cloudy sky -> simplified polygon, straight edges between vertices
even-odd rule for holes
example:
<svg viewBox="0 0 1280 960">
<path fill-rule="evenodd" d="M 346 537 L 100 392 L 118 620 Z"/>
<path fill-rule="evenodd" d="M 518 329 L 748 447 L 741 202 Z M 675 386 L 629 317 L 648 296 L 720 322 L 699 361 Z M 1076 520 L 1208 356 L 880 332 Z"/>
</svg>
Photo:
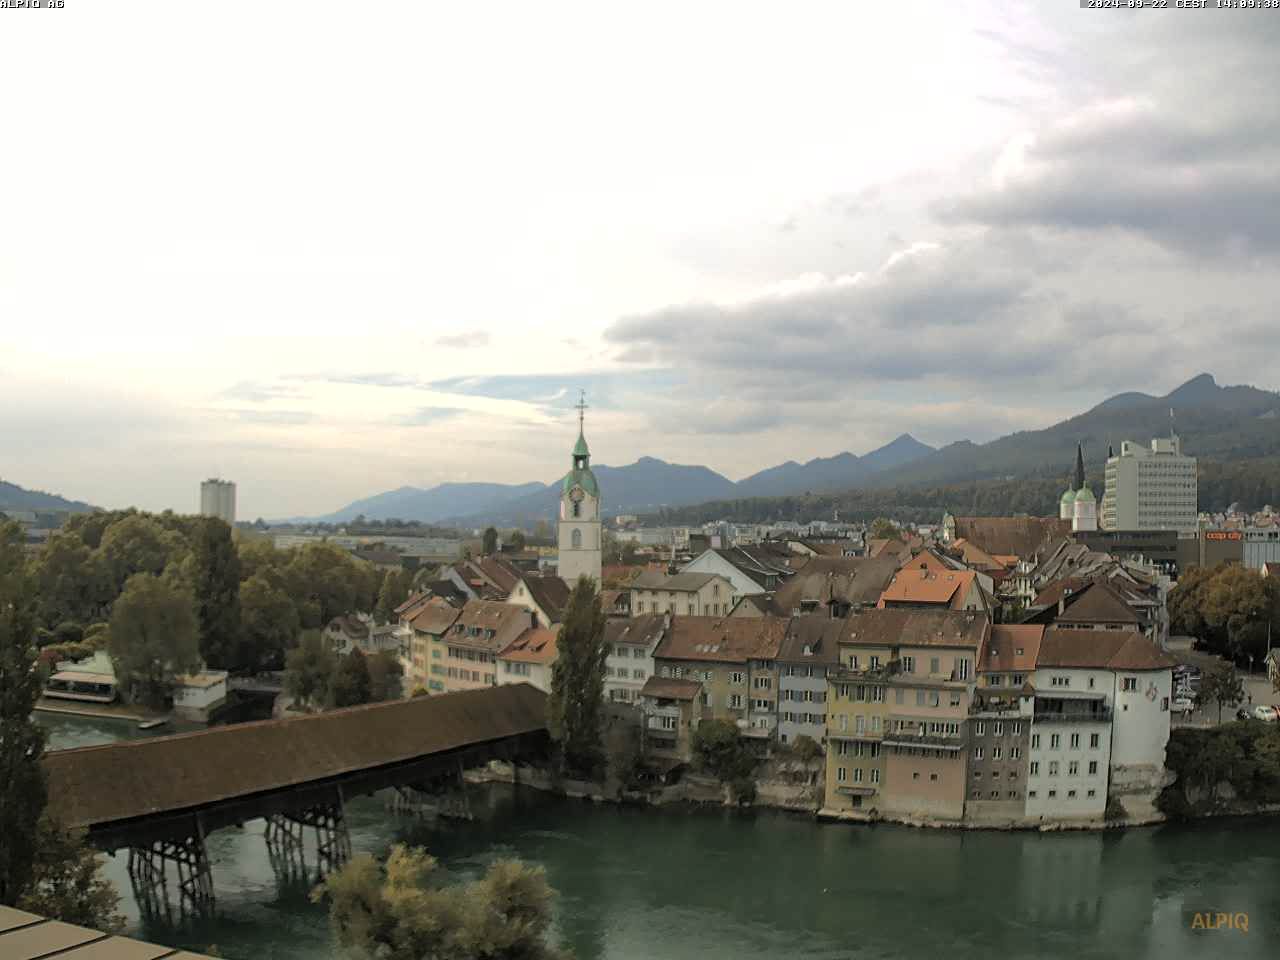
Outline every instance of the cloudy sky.
<svg viewBox="0 0 1280 960">
<path fill-rule="evenodd" d="M 934 445 L 1047 425 L 1125 389 L 1163 393 L 1198 372 L 1275 389 L 1280 328 L 1280 11 L 1084 11 L 1075 2 L 503 4 L 296 2 L 195 4 L 66 0 L 65 10 L 0 10 L 0 478 L 110 507 L 195 510 L 200 479 L 216 473 L 238 481 L 241 517 L 321 513 L 380 490 L 452 480 L 548 481 L 566 466 L 578 388 L 588 391 L 588 436 L 597 462 L 624 464 L 642 455 L 710 466 L 735 479 L 783 460 L 869 450 L 906 430 Z"/>
</svg>

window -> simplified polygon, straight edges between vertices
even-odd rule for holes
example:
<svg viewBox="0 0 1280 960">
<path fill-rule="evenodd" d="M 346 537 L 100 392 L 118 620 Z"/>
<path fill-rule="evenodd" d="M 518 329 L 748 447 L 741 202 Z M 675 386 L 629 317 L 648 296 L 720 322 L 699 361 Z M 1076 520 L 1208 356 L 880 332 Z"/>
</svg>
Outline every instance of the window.
<svg viewBox="0 0 1280 960">
<path fill-rule="evenodd" d="M 980 721 L 975 723 L 975 730 L 974 732 L 976 736 L 981 736 L 985 735 L 985 723 Z"/>
<path fill-rule="evenodd" d="M 956 661 L 956 675 L 958 680 L 965 681 L 969 679 L 971 666 L 970 661 L 966 658 L 962 658 Z"/>
<path fill-rule="evenodd" d="M 924 706 L 926 702 L 926 691 L 922 689 L 918 689 L 916 692 L 916 706 Z"/>
<path fill-rule="evenodd" d="M 871 702 L 883 703 L 885 699 L 885 688 L 881 686 L 874 686 L 870 688 L 871 692 Z"/>
<path fill-rule="evenodd" d="M 914 656 L 903 656 L 901 659 L 901 668 L 903 673 L 914 673 Z"/>
<path fill-rule="evenodd" d="M 1056 687 L 1070 687 L 1070 678 L 1056 675 L 1051 678 L 1051 686 Z"/>
<path fill-rule="evenodd" d="M 1123 677 L 1121 684 L 1121 690 L 1124 692 L 1135 692 L 1137 689 L 1137 684 L 1138 682 L 1136 677 Z"/>
<path fill-rule="evenodd" d="M 838 782 L 845 782 L 847 779 L 847 768 L 843 767 L 838 767 L 836 773 L 837 774 L 836 778 Z"/>
<path fill-rule="evenodd" d="M 1025 681 L 1025 675 L 1020 673 L 1016 673 L 1012 675 L 1012 686 L 1021 687 Z"/>
<path fill-rule="evenodd" d="M 582 535 L 581 530 L 575 528 L 571 534 L 571 547 L 574 549 L 580 549 L 582 546 Z M 575 502 L 574 509 L 574 515 L 578 516 L 578 506 Z"/>
<path fill-rule="evenodd" d="M 938 781 L 938 774 L 936 773 L 931 773 L 930 776 L 930 780 L 934 782 Z"/>
<path fill-rule="evenodd" d="M 932 657 L 930 660 L 930 674 L 937 674 L 941 672 L 940 663 L 940 657 Z"/>
<path fill-rule="evenodd" d="M 1010 750 L 1010 760 L 1019 760 L 1021 756 L 1021 751 L 1019 747 L 1012 747 Z"/>
<path fill-rule="evenodd" d="M 850 745 L 848 741 L 837 741 L 836 746 L 836 752 L 838 756 L 845 756 L 848 754 Z"/>
<path fill-rule="evenodd" d="M 993 725 L 993 736 L 1004 736 L 1004 725 L 1003 721 L 996 721 Z"/>
<path fill-rule="evenodd" d="M 734 684 L 741 684 L 745 682 L 745 674 L 741 672 L 736 671 L 731 673 L 730 678 L 730 682 Z"/>
<path fill-rule="evenodd" d="M 754 688 L 759 689 L 770 689 L 771 685 L 771 677 L 767 676 L 759 676 L 754 678 L 753 683 Z"/>
<path fill-rule="evenodd" d="M 731 694 L 728 699 L 730 708 L 737 709 L 741 708 L 743 704 L 743 697 L 739 694 Z"/>
<path fill-rule="evenodd" d="M 662 729 L 667 730 L 674 730 L 677 726 L 677 722 L 676 718 L 668 716 L 662 716 Z"/>
<path fill-rule="evenodd" d="M 1040 748 L 1040 734 L 1032 734 L 1031 739 L 1031 748 L 1034 750 Z"/>
<path fill-rule="evenodd" d="M 1100 744 L 1100 735 L 1095 733 L 1090 735 L 1090 749 L 1097 749 Z"/>
<path fill-rule="evenodd" d="M 752 707 L 754 710 L 761 711 L 771 709 L 771 702 L 763 699 L 754 699 L 752 702 Z"/>
<path fill-rule="evenodd" d="M 1078 749 L 1080 745 L 1080 735 L 1076 733 L 1071 734 L 1069 743 L 1071 749 Z"/>
<path fill-rule="evenodd" d="M 1092 789 L 1087 791 L 1087 796 L 1090 798 L 1094 798 L 1096 795 L 1096 790 Z"/>
<path fill-rule="evenodd" d="M 871 655 L 869 658 L 869 663 L 870 669 L 875 670 L 880 668 L 880 657 L 877 655 Z"/>
<path fill-rule="evenodd" d="M 981 760 L 984 756 L 984 752 L 982 747 L 978 747 L 974 749 L 974 753 L 973 755 L 975 760 Z"/>
<path fill-rule="evenodd" d="M 874 767 L 870 772 L 870 781 L 873 783 L 880 783 L 880 770 Z"/>
<path fill-rule="evenodd" d="M 848 722 L 848 715 L 840 713 L 838 725 L 841 732 L 846 732 L 848 728 L 847 724 Z"/>
<path fill-rule="evenodd" d="M 1055 750 L 1060 749 L 1061 734 L 1050 734 L 1050 749 Z"/>
<path fill-rule="evenodd" d="M 904 695 L 905 691 L 900 687 L 895 689 L 895 704 L 900 705 L 904 704 Z"/>
<path fill-rule="evenodd" d="M 1035 799 L 1037 796 L 1037 791 L 1033 790 L 1029 790 L 1027 796 L 1031 799 Z"/>
<path fill-rule="evenodd" d="M 980 780 L 982 777 L 982 772 L 979 770 L 975 770 L 973 773 L 973 778 L 976 780 Z"/>
<path fill-rule="evenodd" d="M 1087 685 L 1089 689 L 1094 689 L 1095 685 L 1095 677 L 1089 677 Z"/>
<path fill-rule="evenodd" d="M 859 767 L 854 768 L 853 777 L 853 782 L 857 783 L 861 783 L 863 778 L 863 768 Z"/>
<path fill-rule="evenodd" d="M 1074 776 L 1078 775 L 1079 767 L 1079 761 L 1070 761 L 1068 765 L 1068 776 Z"/>
<path fill-rule="evenodd" d="M 991 755 L 993 760 L 998 760 L 1002 759 L 1002 750 L 1000 746 L 993 746 Z"/>
<path fill-rule="evenodd" d="M 1059 761 L 1050 761 L 1048 767 L 1048 776 L 1058 776 L 1059 770 Z"/>
<path fill-rule="evenodd" d="M 1040 764 L 1036 761 L 1032 761 L 1030 764 L 1029 773 L 1030 776 L 1039 776 L 1039 768 Z"/>
<path fill-rule="evenodd" d="M 1098 761 L 1090 761 L 1088 767 L 1088 774 L 1092 776 L 1097 774 L 1098 770 Z"/>
<path fill-rule="evenodd" d="M 988 686 L 1003 686 L 1003 676 L 998 674 L 988 676 Z"/>
<path fill-rule="evenodd" d="M 1073 790 L 1069 790 L 1067 794 L 1068 798 L 1074 798 L 1076 795 L 1076 790 L 1072 789 Z"/>
<path fill-rule="evenodd" d="M 1049 798 L 1055 798 L 1057 795 L 1056 790 L 1052 789 L 1048 793 Z"/>
</svg>

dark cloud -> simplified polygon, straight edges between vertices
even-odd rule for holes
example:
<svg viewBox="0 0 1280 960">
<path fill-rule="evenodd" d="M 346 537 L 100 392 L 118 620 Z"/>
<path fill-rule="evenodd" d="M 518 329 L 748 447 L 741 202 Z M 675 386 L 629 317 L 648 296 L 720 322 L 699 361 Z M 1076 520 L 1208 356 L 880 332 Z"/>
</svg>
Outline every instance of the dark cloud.
<svg viewBox="0 0 1280 960">
<path fill-rule="evenodd" d="M 487 346 L 490 342 L 490 336 L 488 332 L 480 330 L 470 330 L 451 335 L 438 337 L 434 343 L 438 346 L 454 349 L 469 349 Z"/>
</svg>

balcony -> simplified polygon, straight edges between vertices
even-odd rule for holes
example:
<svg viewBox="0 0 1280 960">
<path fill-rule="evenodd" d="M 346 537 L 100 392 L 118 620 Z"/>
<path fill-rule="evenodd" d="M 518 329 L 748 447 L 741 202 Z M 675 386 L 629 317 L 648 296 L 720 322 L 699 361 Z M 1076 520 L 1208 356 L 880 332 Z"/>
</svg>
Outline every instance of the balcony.
<svg viewBox="0 0 1280 960">
<path fill-rule="evenodd" d="M 1032 717 L 1035 723 L 1047 722 L 1066 723 L 1110 723 L 1114 717 L 1111 707 L 1101 706 L 1091 710 L 1080 709 L 1062 710 L 1055 710 L 1041 709 L 1038 704 Z"/>
<path fill-rule="evenodd" d="M 838 794 L 867 797 L 874 796 L 877 792 L 877 788 L 873 786 L 843 783 L 836 786 L 835 791 Z"/>
<path fill-rule="evenodd" d="M 1021 714 L 1021 707 L 1018 694 L 1005 694 L 994 696 L 984 692 L 976 695 L 970 704 L 969 709 L 969 715 L 979 715 L 1005 717 L 1017 716 Z"/>
<path fill-rule="evenodd" d="M 937 735 L 911 733 L 903 731 L 897 731 L 884 734 L 883 742 L 886 746 L 917 747 L 958 751 L 963 748 L 963 744 L 958 737 L 952 737 Z"/>
<path fill-rule="evenodd" d="M 841 682 L 856 682 L 879 681 L 887 680 L 901 671 L 901 660 L 893 659 L 878 667 L 874 668 L 863 667 L 855 669 L 843 664 L 829 670 L 828 675 L 829 679 Z"/>
</svg>

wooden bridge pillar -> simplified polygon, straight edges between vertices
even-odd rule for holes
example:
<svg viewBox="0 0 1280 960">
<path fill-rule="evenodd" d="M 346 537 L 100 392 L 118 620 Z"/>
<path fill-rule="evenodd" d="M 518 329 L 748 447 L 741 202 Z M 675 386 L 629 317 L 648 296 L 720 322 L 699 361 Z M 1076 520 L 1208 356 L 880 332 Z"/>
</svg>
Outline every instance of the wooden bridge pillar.
<svg viewBox="0 0 1280 960">
<path fill-rule="evenodd" d="M 264 834 L 272 862 L 278 873 L 286 877 L 305 875 L 307 871 L 303 840 L 305 829 L 309 827 L 315 831 L 317 858 L 317 874 L 319 878 L 343 865 L 352 857 L 350 839 L 345 817 L 343 790 L 339 786 L 334 788 L 332 799 L 313 804 L 298 810 L 268 816 Z"/>
<path fill-rule="evenodd" d="M 208 915 L 214 906 L 214 892 L 202 821 L 196 816 L 191 834 L 183 838 L 158 841 L 142 846 L 129 846 L 128 869 L 134 894 L 141 911 L 149 917 L 174 922 L 174 915 L 167 882 L 167 863 L 173 862 L 177 868 L 179 899 L 179 917 Z"/>
</svg>

